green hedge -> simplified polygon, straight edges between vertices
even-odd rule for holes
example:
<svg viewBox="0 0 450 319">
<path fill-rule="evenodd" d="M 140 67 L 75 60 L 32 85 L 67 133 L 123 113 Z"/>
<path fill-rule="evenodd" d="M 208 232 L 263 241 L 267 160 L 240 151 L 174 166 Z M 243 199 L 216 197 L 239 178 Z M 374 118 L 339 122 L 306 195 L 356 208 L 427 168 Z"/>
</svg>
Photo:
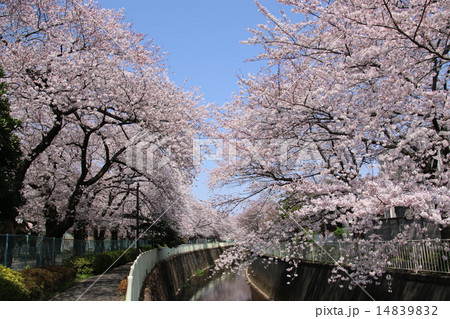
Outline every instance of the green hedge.
<svg viewBox="0 0 450 319">
<path fill-rule="evenodd" d="M 64 288 L 65 285 L 73 281 L 75 277 L 75 270 L 59 266 L 48 266 L 41 268 L 33 268 L 20 271 L 15 271 L 6 267 L 0 266 L 0 300 L 44 300 L 48 298 L 58 291 Z"/>
<path fill-rule="evenodd" d="M 76 277 L 76 273 L 75 269 L 68 267 L 58 266 L 54 265 L 52 266 L 44 266 L 41 268 L 48 270 L 52 272 L 60 273 L 64 276 L 65 280 L 68 280 L 73 281 Z"/>
<path fill-rule="evenodd" d="M 11 269 L 0 265 L 0 300 L 7 300 L 11 301 L 24 300 L 30 300 L 30 292 L 27 287 L 25 283 L 25 279 L 21 276 L 20 272 Z"/>
<path fill-rule="evenodd" d="M 133 248 L 126 251 L 105 252 L 91 255 L 72 257 L 64 261 L 66 267 L 58 266 L 47 266 L 39 268 L 32 268 L 19 271 L 15 271 L 7 267 L 0 266 L 0 300 L 46 300 L 56 292 L 65 288 L 67 284 L 73 282 L 77 274 L 86 275 L 94 275 L 103 273 L 109 267 L 114 263 L 113 268 L 135 260 L 136 256 L 136 249 Z M 142 247 L 142 251 L 150 250 L 153 247 Z"/>
<path fill-rule="evenodd" d="M 88 274 L 93 275 L 101 274 L 104 272 L 114 263 L 113 268 L 127 263 L 135 260 L 136 256 L 136 248 L 132 248 L 125 251 L 126 250 L 99 253 L 95 254 L 80 256 L 75 256 L 68 259 L 64 261 L 64 265 L 71 268 L 75 269 L 77 274 L 84 275 Z M 142 247 L 141 250 L 144 251 L 149 250 L 153 247 Z"/>
<path fill-rule="evenodd" d="M 40 268 L 32 268 L 21 271 L 22 278 L 24 277 L 26 286 L 30 292 L 30 296 L 31 300 L 44 300 L 52 296 L 56 292 L 62 290 L 67 284 L 72 282 L 75 278 L 75 271 L 74 269 L 57 266 L 47 266 Z"/>
</svg>

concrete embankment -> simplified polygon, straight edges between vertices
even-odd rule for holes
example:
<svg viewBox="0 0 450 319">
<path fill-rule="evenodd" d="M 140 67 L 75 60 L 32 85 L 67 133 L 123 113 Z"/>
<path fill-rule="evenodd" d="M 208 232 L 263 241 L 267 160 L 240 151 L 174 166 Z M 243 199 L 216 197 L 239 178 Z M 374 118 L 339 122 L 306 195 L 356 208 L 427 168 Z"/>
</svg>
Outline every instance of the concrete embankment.
<svg viewBox="0 0 450 319">
<path fill-rule="evenodd" d="M 164 260 L 157 264 L 145 281 L 141 294 L 141 299 L 146 300 L 162 301 L 165 300 L 174 300 L 177 293 L 190 278 L 200 269 L 204 270 L 213 266 L 215 261 L 222 253 L 227 248 L 219 247 L 218 248 L 199 250 L 174 256 Z"/>
<path fill-rule="evenodd" d="M 301 263 L 296 271 L 298 275 L 295 279 L 289 278 L 287 269 L 292 266 L 283 261 L 267 264 L 267 258 L 258 258 L 247 268 L 247 279 L 251 287 L 253 300 L 287 300 L 310 301 L 358 301 L 371 300 L 368 293 L 377 301 L 408 301 L 419 300 L 450 301 L 450 275 L 427 273 L 417 273 L 396 270 L 389 273 L 392 277 L 391 284 L 392 293 L 388 293 L 389 283 L 384 276 L 379 285 L 371 285 L 366 288 L 367 294 L 360 288 L 348 289 L 349 281 L 327 282 L 331 276 L 333 267 L 325 264 Z"/>
</svg>

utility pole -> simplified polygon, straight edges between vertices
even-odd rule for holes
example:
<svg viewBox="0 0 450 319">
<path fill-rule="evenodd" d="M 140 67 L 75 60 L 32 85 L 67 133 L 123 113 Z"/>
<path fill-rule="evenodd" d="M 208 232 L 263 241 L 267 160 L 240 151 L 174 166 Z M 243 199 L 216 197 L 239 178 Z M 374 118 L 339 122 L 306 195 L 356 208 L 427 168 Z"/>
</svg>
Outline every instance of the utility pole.
<svg viewBox="0 0 450 319">
<path fill-rule="evenodd" d="M 139 181 L 135 181 L 132 177 L 128 177 L 125 179 L 125 183 L 129 186 L 128 187 L 134 183 L 135 182 L 137 182 L 136 193 L 136 236 L 135 240 L 136 244 L 137 256 L 140 254 L 139 235 Z"/>
<path fill-rule="evenodd" d="M 137 182 L 136 195 L 136 243 L 137 255 L 141 254 L 140 253 L 139 236 L 139 182 Z"/>
</svg>

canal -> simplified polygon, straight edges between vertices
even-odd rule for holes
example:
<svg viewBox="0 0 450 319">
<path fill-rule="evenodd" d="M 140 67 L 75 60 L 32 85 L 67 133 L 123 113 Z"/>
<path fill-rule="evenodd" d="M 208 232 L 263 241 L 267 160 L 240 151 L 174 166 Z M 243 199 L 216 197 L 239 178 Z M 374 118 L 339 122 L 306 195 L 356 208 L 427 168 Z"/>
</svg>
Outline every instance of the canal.
<svg viewBox="0 0 450 319">
<path fill-rule="evenodd" d="M 199 272 L 196 276 L 192 277 L 177 296 L 177 300 L 192 301 L 250 301 L 252 300 L 250 288 L 246 281 L 245 275 L 241 273 L 237 273 L 229 272 L 225 273 L 213 274 L 212 270 L 208 270 L 203 273 Z"/>
</svg>

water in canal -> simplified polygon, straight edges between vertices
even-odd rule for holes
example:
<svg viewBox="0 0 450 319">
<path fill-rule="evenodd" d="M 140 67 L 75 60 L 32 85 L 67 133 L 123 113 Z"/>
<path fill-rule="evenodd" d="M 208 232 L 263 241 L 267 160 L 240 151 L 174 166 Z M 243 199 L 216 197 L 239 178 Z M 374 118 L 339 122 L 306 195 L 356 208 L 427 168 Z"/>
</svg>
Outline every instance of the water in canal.
<svg viewBox="0 0 450 319">
<path fill-rule="evenodd" d="M 245 275 L 240 273 L 237 274 L 233 273 L 223 273 L 211 275 L 212 271 L 205 271 L 204 276 L 194 276 L 185 286 L 177 297 L 177 300 L 204 301 L 248 301 L 252 300 L 250 288 L 246 281 Z"/>
</svg>

